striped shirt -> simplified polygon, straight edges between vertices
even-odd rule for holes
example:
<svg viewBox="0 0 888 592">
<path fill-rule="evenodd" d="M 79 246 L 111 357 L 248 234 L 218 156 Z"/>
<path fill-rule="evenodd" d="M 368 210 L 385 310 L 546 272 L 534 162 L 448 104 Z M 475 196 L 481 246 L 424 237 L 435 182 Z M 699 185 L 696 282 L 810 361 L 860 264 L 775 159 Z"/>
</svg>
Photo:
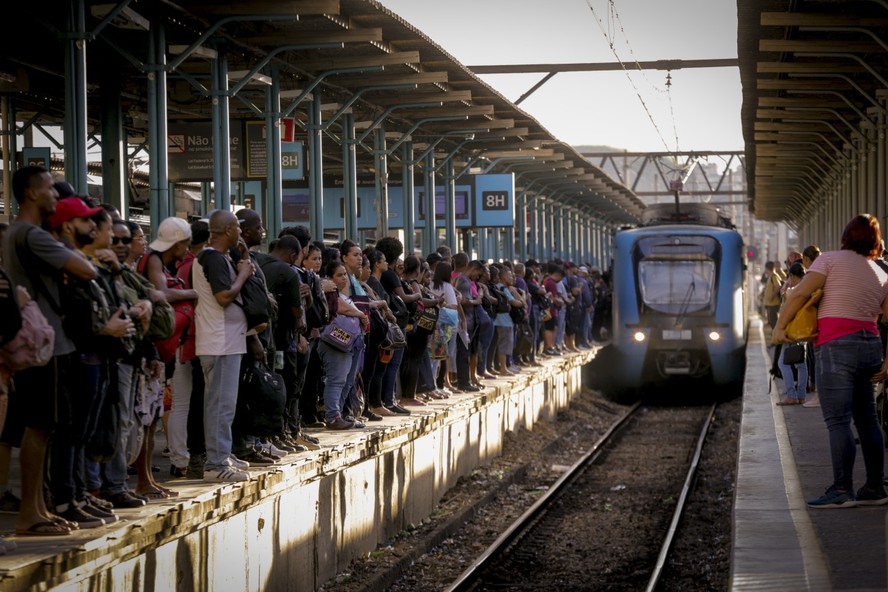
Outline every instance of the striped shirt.
<svg viewBox="0 0 888 592">
<path fill-rule="evenodd" d="M 824 252 L 815 260 L 809 271 L 826 276 L 822 298 L 818 307 L 818 318 L 821 334 L 817 342 L 818 344 L 861 330 L 876 331 L 875 320 L 880 311 L 881 304 L 888 296 L 888 275 L 873 261 L 850 250 Z M 849 319 L 860 323 L 848 323 Z"/>
</svg>

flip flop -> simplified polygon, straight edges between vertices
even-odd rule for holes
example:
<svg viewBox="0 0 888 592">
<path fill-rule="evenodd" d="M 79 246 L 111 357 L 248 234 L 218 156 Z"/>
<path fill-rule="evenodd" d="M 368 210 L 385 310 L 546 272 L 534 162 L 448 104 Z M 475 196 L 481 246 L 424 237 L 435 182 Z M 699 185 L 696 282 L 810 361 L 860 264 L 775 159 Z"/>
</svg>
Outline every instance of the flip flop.
<svg viewBox="0 0 888 592">
<path fill-rule="evenodd" d="M 179 496 L 179 492 L 174 490 L 157 485 L 157 489 L 166 495 L 167 498 L 174 498 Z"/>
<path fill-rule="evenodd" d="M 161 500 L 169 498 L 163 491 L 159 490 L 146 490 L 148 491 L 141 492 L 137 491 L 136 493 L 150 501 L 151 500 Z"/>
<path fill-rule="evenodd" d="M 16 529 L 13 533 L 17 536 L 62 536 L 71 534 L 71 530 L 52 521 L 43 521 L 34 524 L 26 529 Z"/>
</svg>

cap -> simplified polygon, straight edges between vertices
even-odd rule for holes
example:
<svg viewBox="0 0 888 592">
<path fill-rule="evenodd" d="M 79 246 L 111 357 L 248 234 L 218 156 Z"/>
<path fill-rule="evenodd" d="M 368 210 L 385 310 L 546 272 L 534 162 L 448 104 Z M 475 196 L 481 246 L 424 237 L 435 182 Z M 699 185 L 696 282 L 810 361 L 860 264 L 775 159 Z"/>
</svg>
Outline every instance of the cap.
<svg viewBox="0 0 888 592">
<path fill-rule="evenodd" d="M 164 252 L 170 249 L 177 243 L 191 238 L 191 227 L 185 220 L 175 217 L 170 217 L 163 220 L 158 227 L 157 237 L 149 246 L 150 249 L 160 252 Z"/>
<path fill-rule="evenodd" d="M 602 273 L 599 267 L 591 267 L 589 270 L 590 273 L 600 274 Z"/>
<path fill-rule="evenodd" d="M 55 212 L 49 219 L 50 227 L 56 229 L 60 228 L 62 224 L 76 218 L 89 218 L 103 210 L 99 207 L 90 208 L 80 197 L 67 197 L 63 199 L 60 199 L 56 205 Z"/>
<path fill-rule="evenodd" d="M 76 192 L 71 184 L 66 181 L 57 181 L 53 185 L 59 196 L 59 200 L 71 197 L 84 197 L 86 196 L 81 196 Z"/>
<path fill-rule="evenodd" d="M 581 273 L 588 273 L 589 271 L 587 267 L 585 266 L 580 266 L 577 270 Z"/>
</svg>

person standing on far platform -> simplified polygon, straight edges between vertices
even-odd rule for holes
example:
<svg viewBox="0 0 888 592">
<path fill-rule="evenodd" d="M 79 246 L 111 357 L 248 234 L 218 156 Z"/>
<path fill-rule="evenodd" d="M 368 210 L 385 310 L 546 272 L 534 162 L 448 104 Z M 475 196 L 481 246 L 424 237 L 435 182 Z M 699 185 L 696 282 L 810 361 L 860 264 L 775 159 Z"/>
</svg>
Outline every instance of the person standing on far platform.
<svg viewBox="0 0 888 592">
<path fill-rule="evenodd" d="M 823 294 L 818 309 L 818 336 L 815 342 L 817 379 L 822 413 L 828 429 L 833 470 L 833 482 L 823 495 L 806 503 L 813 508 L 843 508 L 861 505 L 888 505 L 888 499 L 883 482 L 884 468 L 884 443 L 876 412 L 872 383 L 888 379 L 888 357 L 883 362 L 883 352 L 875 320 L 877 313 L 888 314 L 888 274 L 874 262 L 881 254 L 881 235 L 878 220 L 869 214 L 862 214 L 853 218 L 846 226 L 841 239 L 841 250 L 822 253 L 796 288 L 790 291 L 773 332 L 773 341 L 787 344 L 785 328 L 816 288 L 822 288 Z M 852 481 L 856 450 L 855 438 L 851 428 L 853 418 L 866 466 L 866 482 L 855 494 Z"/>
</svg>

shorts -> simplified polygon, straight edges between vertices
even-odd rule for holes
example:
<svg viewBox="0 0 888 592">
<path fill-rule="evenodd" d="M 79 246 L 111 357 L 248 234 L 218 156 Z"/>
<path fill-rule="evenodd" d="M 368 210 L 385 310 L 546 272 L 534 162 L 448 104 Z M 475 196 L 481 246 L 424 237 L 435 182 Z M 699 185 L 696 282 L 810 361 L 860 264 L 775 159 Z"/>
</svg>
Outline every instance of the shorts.
<svg viewBox="0 0 888 592">
<path fill-rule="evenodd" d="M 554 317 L 549 320 L 543 323 L 544 330 L 551 331 L 556 331 L 557 327 L 557 318 Z"/>
<path fill-rule="evenodd" d="M 18 398 L 21 410 L 20 419 L 23 427 L 51 431 L 60 426 L 68 426 L 72 419 L 71 398 L 66 385 L 73 354 L 59 356 L 54 356 L 46 366 L 31 368 L 17 372 L 14 377 L 15 385 L 14 396 Z"/>
<path fill-rule="evenodd" d="M 512 356 L 514 343 L 514 328 L 512 327 L 496 326 L 497 351 L 498 355 Z"/>
</svg>

